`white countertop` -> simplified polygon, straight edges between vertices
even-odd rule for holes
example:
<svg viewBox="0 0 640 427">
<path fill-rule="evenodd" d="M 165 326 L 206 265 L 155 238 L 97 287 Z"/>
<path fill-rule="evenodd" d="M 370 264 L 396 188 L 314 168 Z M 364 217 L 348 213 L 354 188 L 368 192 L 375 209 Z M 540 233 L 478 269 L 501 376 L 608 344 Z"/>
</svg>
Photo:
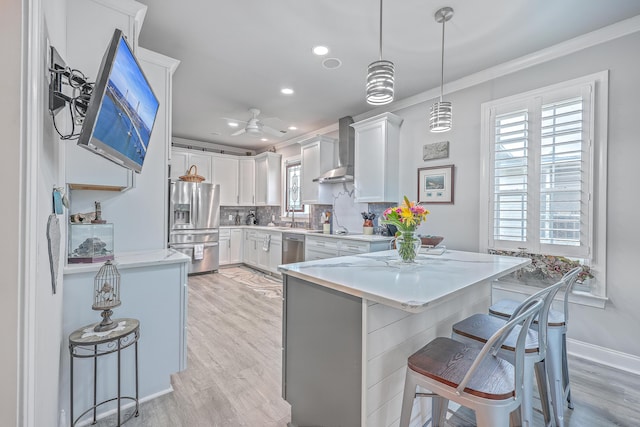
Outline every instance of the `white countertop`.
<svg viewBox="0 0 640 427">
<path fill-rule="evenodd" d="M 155 250 L 115 253 L 113 262 L 118 269 L 137 268 L 156 265 L 162 265 L 176 263 L 187 263 L 191 261 L 191 257 L 171 249 L 159 249 Z M 64 266 L 64 275 L 92 272 L 97 272 L 104 264 L 102 261 L 97 263 L 90 263 L 68 264 Z"/>
<path fill-rule="evenodd" d="M 220 226 L 220 229 L 230 229 L 234 228 L 247 229 L 253 229 L 259 231 L 265 231 L 287 233 L 291 233 L 304 234 L 310 236 L 324 237 L 342 239 L 370 242 L 383 241 L 390 241 L 395 237 L 376 235 L 365 235 L 360 233 L 340 234 L 325 234 L 316 230 L 311 230 L 303 228 L 293 228 L 281 226 L 272 227 L 268 226 L 250 225 L 233 225 L 231 226 Z"/>
<path fill-rule="evenodd" d="M 415 263 L 407 264 L 401 262 L 395 250 L 390 250 L 366 254 L 282 265 L 278 268 L 282 273 L 348 294 L 380 303 L 409 312 L 421 312 L 431 304 L 444 298 L 452 297 L 466 288 L 486 280 L 492 280 L 512 272 L 530 263 L 530 259 L 448 250 L 440 255 L 419 254 Z"/>
</svg>

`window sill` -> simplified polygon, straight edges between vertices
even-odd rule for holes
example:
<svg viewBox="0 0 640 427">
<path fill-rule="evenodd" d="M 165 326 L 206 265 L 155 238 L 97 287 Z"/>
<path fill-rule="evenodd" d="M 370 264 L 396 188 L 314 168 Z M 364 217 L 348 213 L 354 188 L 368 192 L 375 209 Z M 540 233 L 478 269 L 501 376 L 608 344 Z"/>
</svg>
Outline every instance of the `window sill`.
<svg viewBox="0 0 640 427">
<path fill-rule="evenodd" d="M 595 295 L 590 292 L 573 289 L 569 298 L 570 303 L 602 309 L 604 309 L 608 300 L 608 298 Z M 531 295 L 537 287 L 530 285 L 523 284 L 512 280 L 505 280 L 501 279 L 493 282 L 492 287 L 495 289 L 518 293 L 525 295 Z M 563 298 L 560 291 L 554 300 L 562 301 Z"/>
</svg>

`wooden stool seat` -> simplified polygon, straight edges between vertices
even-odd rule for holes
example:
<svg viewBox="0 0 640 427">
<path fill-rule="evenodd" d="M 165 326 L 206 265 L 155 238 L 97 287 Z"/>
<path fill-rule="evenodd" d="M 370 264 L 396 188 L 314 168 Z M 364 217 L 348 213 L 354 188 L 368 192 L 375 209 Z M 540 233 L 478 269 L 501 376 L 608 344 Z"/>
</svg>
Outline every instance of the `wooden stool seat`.
<svg viewBox="0 0 640 427">
<path fill-rule="evenodd" d="M 444 337 L 438 337 L 409 357 L 407 367 L 413 371 L 454 388 L 457 388 L 474 361 L 480 353 L 481 347 L 472 346 Z M 485 358 L 465 388 L 464 392 L 486 399 L 501 400 L 514 397 L 514 367 L 508 362 L 500 358 Z"/>
<path fill-rule="evenodd" d="M 474 340 L 481 344 L 486 343 L 489 338 L 505 325 L 507 319 L 503 319 L 485 314 L 477 313 L 453 325 L 452 329 L 454 333 Z M 525 348 L 525 353 L 539 353 L 538 332 L 530 328 L 527 333 Z M 503 343 L 501 348 L 511 352 L 515 351 L 516 343 L 520 330 L 520 326 L 515 326 Z"/>
<path fill-rule="evenodd" d="M 494 304 L 489 309 L 489 313 L 494 316 L 502 317 L 507 319 L 511 317 L 516 308 L 520 305 L 520 302 L 514 300 L 506 299 L 505 300 L 501 300 Z M 548 327 L 560 327 L 565 326 L 565 317 L 563 312 L 550 309 L 548 317 Z M 534 319 L 534 324 L 538 324 L 538 318 Z"/>
</svg>

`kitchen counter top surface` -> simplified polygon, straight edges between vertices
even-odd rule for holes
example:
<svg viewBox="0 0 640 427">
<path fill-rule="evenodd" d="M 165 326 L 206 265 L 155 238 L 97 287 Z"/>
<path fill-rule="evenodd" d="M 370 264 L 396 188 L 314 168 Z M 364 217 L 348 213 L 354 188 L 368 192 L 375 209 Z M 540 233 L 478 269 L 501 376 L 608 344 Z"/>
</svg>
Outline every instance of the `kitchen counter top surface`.
<svg viewBox="0 0 640 427">
<path fill-rule="evenodd" d="M 430 305 L 438 301 L 454 297 L 466 288 L 487 280 L 493 280 L 512 272 L 530 263 L 531 259 L 492 255 L 488 254 L 447 250 L 438 256 L 439 251 L 428 254 L 423 248 L 414 263 L 406 264 L 401 262 L 395 250 L 384 251 L 352 256 L 281 265 L 279 269 L 284 275 L 288 275 L 348 294 L 380 303 L 412 313 L 424 311 Z"/>
<path fill-rule="evenodd" d="M 137 268 L 158 265 L 180 263 L 188 263 L 192 258 L 175 250 L 169 248 L 167 249 L 162 249 L 143 251 L 116 253 L 112 262 L 118 269 Z M 91 272 L 97 272 L 104 264 L 102 261 L 95 263 L 88 263 L 68 264 L 64 266 L 64 275 Z"/>
<path fill-rule="evenodd" d="M 359 233 L 339 234 L 325 234 L 320 231 L 322 230 L 313 230 L 302 228 L 293 228 L 282 226 L 262 226 L 234 225 L 232 226 L 220 226 L 220 229 L 229 229 L 233 228 L 250 229 L 254 229 L 260 231 L 264 231 L 288 233 L 293 233 L 304 234 L 310 236 L 333 238 L 371 242 L 382 241 L 389 241 L 395 238 L 391 236 L 373 235 L 367 235 Z"/>
</svg>

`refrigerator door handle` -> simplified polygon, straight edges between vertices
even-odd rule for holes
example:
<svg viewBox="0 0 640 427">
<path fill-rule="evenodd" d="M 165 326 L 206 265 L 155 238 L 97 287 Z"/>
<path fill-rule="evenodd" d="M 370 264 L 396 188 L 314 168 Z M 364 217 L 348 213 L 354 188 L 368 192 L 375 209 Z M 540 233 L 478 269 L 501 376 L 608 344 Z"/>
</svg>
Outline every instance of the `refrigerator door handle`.
<svg viewBox="0 0 640 427">
<path fill-rule="evenodd" d="M 192 249 L 197 245 L 202 245 L 206 248 L 214 247 L 219 245 L 219 243 L 217 242 L 208 242 L 206 243 L 186 243 L 172 244 L 171 243 L 170 248 L 177 250 L 184 249 Z"/>
</svg>

